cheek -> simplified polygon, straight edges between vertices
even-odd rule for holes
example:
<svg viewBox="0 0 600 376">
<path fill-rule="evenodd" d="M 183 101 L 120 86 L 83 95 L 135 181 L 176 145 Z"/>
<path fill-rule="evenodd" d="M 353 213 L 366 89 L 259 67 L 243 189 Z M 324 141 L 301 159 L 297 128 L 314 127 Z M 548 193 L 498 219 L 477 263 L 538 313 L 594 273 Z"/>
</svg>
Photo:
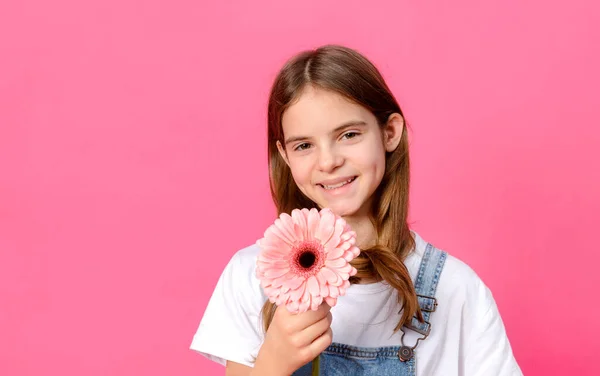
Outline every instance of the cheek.
<svg viewBox="0 0 600 376">
<path fill-rule="evenodd" d="M 361 159 L 361 171 L 369 177 L 366 181 L 370 191 L 376 188 L 381 182 L 383 178 L 385 171 L 386 160 L 385 158 L 385 154 L 383 151 L 380 153 L 372 153 L 369 158 Z"/>
<path fill-rule="evenodd" d="M 386 167 L 386 159 L 385 152 L 383 152 L 377 159 L 376 165 L 377 177 L 377 186 L 380 183 L 385 173 Z"/>
<path fill-rule="evenodd" d="M 298 186 L 310 184 L 311 179 L 310 168 L 308 167 L 309 163 L 304 163 L 300 161 L 290 161 L 290 169 L 294 180 Z"/>
<path fill-rule="evenodd" d="M 383 176 L 385 169 L 386 158 L 385 157 L 385 151 L 381 145 L 375 143 L 370 145 L 362 150 L 358 151 L 353 154 L 358 157 L 354 160 L 356 164 L 360 166 L 364 170 L 372 174 L 377 177 Z"/>
</svg>

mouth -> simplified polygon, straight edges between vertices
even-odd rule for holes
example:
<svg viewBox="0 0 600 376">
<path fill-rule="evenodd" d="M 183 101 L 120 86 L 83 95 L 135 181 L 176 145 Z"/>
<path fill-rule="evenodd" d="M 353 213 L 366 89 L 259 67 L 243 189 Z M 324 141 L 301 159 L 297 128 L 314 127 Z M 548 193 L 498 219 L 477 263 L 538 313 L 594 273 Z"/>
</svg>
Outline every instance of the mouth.
<svg viewBox="0 0 600 376">
<path fill-rule="evenodd" d="M 354 176 L 344 181 L 333 185 L 329 185 L 319 184 L 318 185 L 326 190 L 334 190 L 340 188 L 349 184 L 356 180 L 357 176 Z"/>
</svg>

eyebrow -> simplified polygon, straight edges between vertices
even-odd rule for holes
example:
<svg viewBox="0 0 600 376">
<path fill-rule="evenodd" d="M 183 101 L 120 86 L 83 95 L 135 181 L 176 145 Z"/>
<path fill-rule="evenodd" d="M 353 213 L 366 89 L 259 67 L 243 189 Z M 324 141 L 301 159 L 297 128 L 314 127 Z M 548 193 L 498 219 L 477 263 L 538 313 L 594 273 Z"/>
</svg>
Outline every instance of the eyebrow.
<svg viewBox="0 0 600 376">
<path fill-rule="evenodd" d="M 344 123 L 337 127 L 329 133 L 331 134 L 340 132 L 347 128 L 349 128 L 355 126 L 367 126 L 366 122 L 358 120 L 353 120 Z M 302 136 L 294 136 L 296 137 L 291 137 L 285 140 L 285 145 L 287 145 L 293 142 L 295 142 L 308 139 L 310 137 Z"/>
</svg>

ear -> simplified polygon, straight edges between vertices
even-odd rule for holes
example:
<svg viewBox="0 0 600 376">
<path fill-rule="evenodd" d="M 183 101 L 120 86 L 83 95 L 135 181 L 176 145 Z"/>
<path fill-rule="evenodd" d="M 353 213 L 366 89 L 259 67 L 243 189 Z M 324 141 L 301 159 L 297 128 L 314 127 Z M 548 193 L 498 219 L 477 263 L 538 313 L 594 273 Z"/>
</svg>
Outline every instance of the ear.
<svg viewBox="0 0 600 376">
<path fill-rule="evenodd" d="M 384 146 L 387 152 L 393 152 L 398 146 L 400 142 L 404 129 L 404 118 L 398 113 L 394 113 L 389 116 L 386 124 L 383 129 L 383 138 Z"/>
<path fill-rule="evenodd" d="M 276 143 L 278 151 L 279 151 L 280 155 L 285 162 L 288 166 L 289 168 L 289 162 L 287 156 L 287 154 L 280 141 L 277 141 Z"/>
</svg>

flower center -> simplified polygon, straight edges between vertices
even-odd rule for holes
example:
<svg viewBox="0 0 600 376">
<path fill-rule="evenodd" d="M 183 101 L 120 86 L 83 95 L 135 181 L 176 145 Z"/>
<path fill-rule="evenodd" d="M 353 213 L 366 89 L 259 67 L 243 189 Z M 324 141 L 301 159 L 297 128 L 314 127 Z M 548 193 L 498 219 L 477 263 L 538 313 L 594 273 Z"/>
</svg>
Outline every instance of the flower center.
<svg viewBox="0 0 600 376">
<path fill-rule="evenodd" d="M 303 267 L 304 268 L 309 268 L 314 265 L 314 264 L 316 260 L 316 256 L 313 252 L 308 251 L 299 255 L 298 260 L 299 265 Z"/>
<path fill-rule="evenodd" d="M 324 249 L 321 243 L 313 240 L 314 241 L 302 241 L 297 243 L 292 249 L 290 256 L 290 265 L 293 272 L 303 277 L 307 278 L 317 274 L 324 264 L 325 258 L 324 253 Z"/>
</svg>

